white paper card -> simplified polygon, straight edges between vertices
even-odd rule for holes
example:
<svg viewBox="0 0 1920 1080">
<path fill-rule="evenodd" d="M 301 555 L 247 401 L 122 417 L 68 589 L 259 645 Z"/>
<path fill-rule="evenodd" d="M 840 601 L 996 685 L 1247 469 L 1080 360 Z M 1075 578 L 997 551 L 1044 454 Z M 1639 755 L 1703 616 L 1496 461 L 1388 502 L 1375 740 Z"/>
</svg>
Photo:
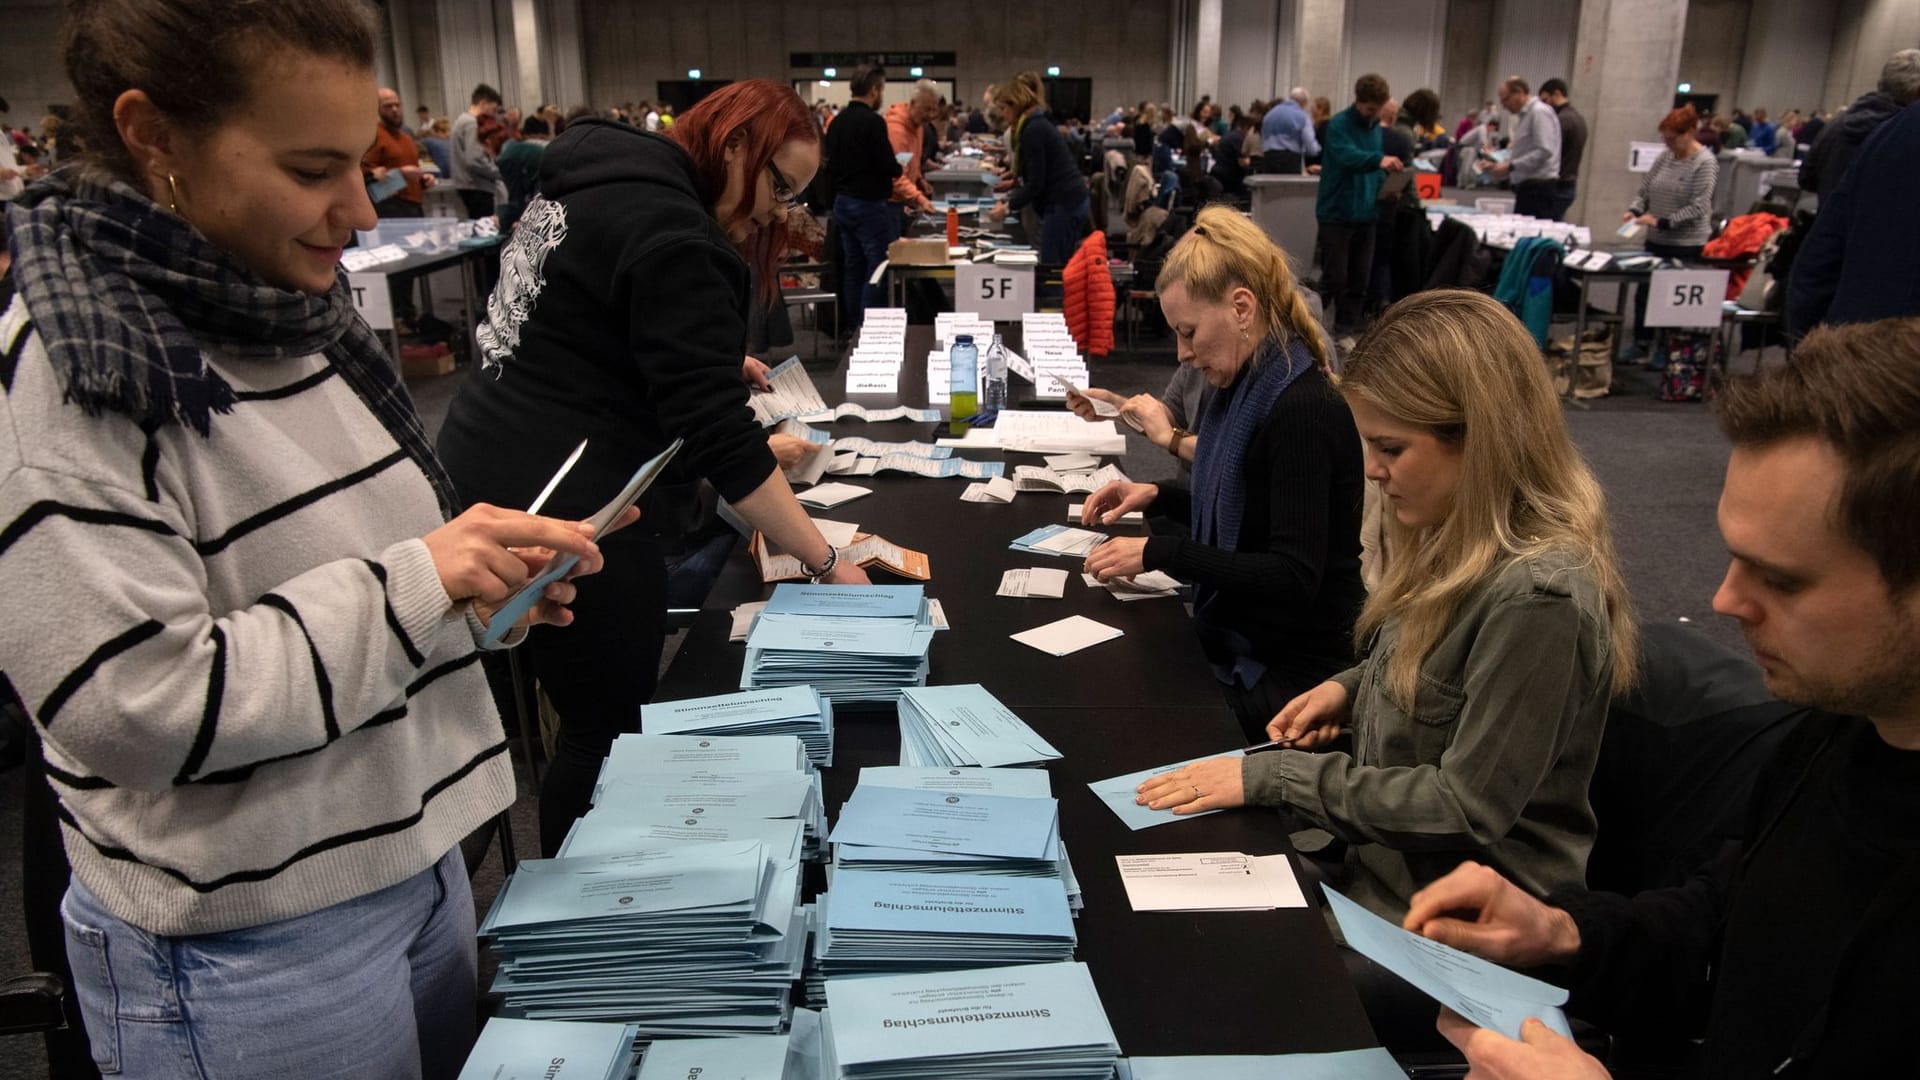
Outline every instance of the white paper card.
<svg viewBox="0 0 1920 1080">
<path fill-rule="evenodd" d="M 1055 656 L 1065 656 L 1089 647 L 1124 636 L 1122 630 L 1076 615 L 1011 635 L 1013 640 Z"/>
<path fill-rule="evenodd" d="M 1306 901 L 1286 855 L 1249 856 L 1239 852 L 1208 852 L 1183 854 L 1119 855 L 1116 859 L 1133 911 L 1243 911 L 1306 907 Z"/>
</svg>

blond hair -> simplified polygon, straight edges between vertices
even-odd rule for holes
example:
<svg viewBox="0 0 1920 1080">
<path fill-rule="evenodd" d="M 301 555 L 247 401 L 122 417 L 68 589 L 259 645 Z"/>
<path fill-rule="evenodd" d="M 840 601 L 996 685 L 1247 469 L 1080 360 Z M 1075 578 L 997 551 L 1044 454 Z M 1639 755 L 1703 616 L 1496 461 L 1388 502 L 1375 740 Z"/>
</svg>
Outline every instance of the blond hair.
<svg viewBox="0 0 1920 1080">
<path fill-rule="evenodd" d="M 1259 226 L 1230 206 L 1222 204 L 1204 207 L 1196 217 L 1194 225 L 1170 251 L 1155 284 L 1156 291 L 1164 291 L 1176 283 L 1183 284 L 1190 298 L 1214 304 L 1226 301 L 1235 288 L 1246 287 L 1255 298 L 1262 337 L 1276 337 L 1284 349 L 1297 339 L 1310 352 L 1316 366 L 1326 371 L 1329 361 L 1309 308 L 1300 293 L 1285 254 Z"/>
<path fill-rule="evenodd" d="M 1346 361 L 1339 390 L 1401 423 L 1424 429 L 1462 450 L 1461 479 L 1444 522 L 1411 530 L 1389 514 L 1388 533 L 1393 554 L 1381 585 L 1371 592 L 1354 631 L 1362 648 L 1390 617 L 1400 620 L 1399 639 L 1387 664 L 1386 689 L 1401 706 L 1412 708 L 1421 663 L 1451 624 L 1469 594 L 1511 561 L 1557 551 L 1579 557 L 1605 602 L 1613 659 L 1613 691 L 1630 688 L 1637 672 L 1637 629 L 1608 524 L 1602 489 L 1572 441 L 1534 340 L 1509 311 L 1482 293 L 1446 288 L 1419 293 L 1394 304 L 1363 337 Z"/>
<path fill-rule="evenodd" d="M 1007 82 L 994 89 L 993 100 L 995 104 L 1009 108 L 1016 118 L 1023 115 L 1031 109 L 1044 105 L 1043 85 L 1038 74 L 1030 70 L 1018 74 Z"/>
</svg>

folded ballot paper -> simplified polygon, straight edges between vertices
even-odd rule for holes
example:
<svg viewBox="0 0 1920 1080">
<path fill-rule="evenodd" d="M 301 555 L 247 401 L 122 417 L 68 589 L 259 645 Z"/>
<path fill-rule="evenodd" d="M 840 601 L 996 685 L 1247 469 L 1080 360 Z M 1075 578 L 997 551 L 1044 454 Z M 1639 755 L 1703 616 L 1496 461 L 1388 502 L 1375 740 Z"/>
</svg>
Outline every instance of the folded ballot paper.
<svg viewBox="0 0 1920 1080">
<path fill-rule="evenodd" d="M 1113 464 L 1091 471 L 1061 472 L 1049 467 L 1031 466 L 1017 466 L 1013 474 L 1015 489 L 1022 492 L 1072 493 L 1090 494 L 1113 482 L 1127 482 L 1127 476 Z"/>
<path fill-rule="evenodd" d="M 497 645 L 539 601 L 547 586 L 564 578 L 580 561 L 576 555 L 558 555 L 550 559 L 545 569 L 521 586 L 489 619 L 483 645 Z M 601 534 L 644 494 L 682 447 L 684 440 L 676 439 L 657 455 L 640 465 L 620 492 L 589 519 L 594 526 L 596 535 Z M 585 449 L 583 441 L 532 505 L 529 512 L 536 512 Z"/>
<path fill-rule="evenodd" d="M 827 537 L 840 551 L 841 560 L 865 569 L 882 568 L 898 576 L 920 581 L 931 579 L 930 560 L 925 553 L 903 547 L 876 535 L 857 532 L 844 543 Z M 779 551 L 757 530 L 749 540 L 749 550 L 765 583 L 810 578 L 805 566 L 797 556 Z"/>
<path fill-rule="evenodd" d="M 640 1038 L 780 1033 L 791 1016 L 791 984 L 803 974 L 805 918 L 799 904 L 800 863 L 754 839 L 698 844 L 604 856 L 576 856 L 520 862 L 481 923 L 479 933 L 501 959 L 492 990 L 502 996 L 502 1015 L 533 1020 L 618 1020 L 634 1025 Z"/>
<path fill-rule="evenodd" d="M 488 1020 L 459 1075 L 459 1080 L 625 1080 L 631 1074 L 636 1056 L 634 1045 L 638 1032 L 637 1025 L 603 1022 L 542 1021 L 495 1017 Z"/>
<path fill-rule="evenodd" d="M 901 766 L 1019 766 L 1042 765 L 1063 755 L 978 683 L 912 688 L 901 693 L 898 710 L 901 736 Z"/>
<path fill-rule="evenodd" d="M 1161 570 L 1143 572 L 1128 578 L 1113 578 L 1103 582 L 1090 574 L 1082 574 L 1083 581 L 1089 588 L 1104 588 L 1117 599 L 1126 602 L 1178 595 L 1182 582 Z"/>
<path fill-rule="evenodd" d="M 1065 1080 L 1110 1080 L 1121 1050 L 1084 963 L 1055 963 L 910 975 L 834 979 L 825 984 L 829 1007 L 822 1017 L 823 1075 L 834 1080 L 903 1080 L 922 1077 L 963 1076 L 973 1080 L 1008 1080 L 1041 1076 Z"/>
<path fill-rule="evenodd" d="M 782 584 L 748 633 L 741 689 L 756 690 L 808 684 L 837 705 L 893 704 L 902 689 L 926 684 L 928 654 L 935 631 L 922 586 L 843 588 L 835 586 Z"/>
<path fill-rule="evenodd" d="M 1036 529 L 1011 541 L 1010 550 L 1061 557 L 1085 558 L 1096 547 L 1110 538 L 1107 534 L 1065 525 L 1048 525 Z"/>
<path fill-rule="evenodd" d="M 772 368 L 768 375 L 771 391 L 753 391 L 749 397 L 749 405 L 762 426 L 771 426 L 786 418 L 817 414 L 826 410 L 826 405 L 799 358 L 795 356 Z"/>
<path fill-rule="evenodd" d="M 642 705 L 641 728 L 646 735 L 748 736 L 753 735 L 795 736 L 804 744 L 808 758 L 817 766 L 831 766 L 833 750 L 833 713 L 831 703 L 810 686 L 789 686 L 770 689 Z"/>
</svg>

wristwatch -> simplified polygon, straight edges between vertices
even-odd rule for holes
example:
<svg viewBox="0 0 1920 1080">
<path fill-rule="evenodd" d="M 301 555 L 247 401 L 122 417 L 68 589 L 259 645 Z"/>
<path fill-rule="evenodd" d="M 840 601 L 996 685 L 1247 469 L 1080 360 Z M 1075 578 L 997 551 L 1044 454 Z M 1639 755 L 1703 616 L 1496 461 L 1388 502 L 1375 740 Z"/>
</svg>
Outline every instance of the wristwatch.
<svg viewBox="0 0 1920 1080">
<path fill-rule="evenodd" d="M 1179 457 L 1179 447 L 1186 438 L 1191 437 L 1193 433 L 1177 426 L 1172 429 L 1171 434 L 1165 448 L 1171 456 Z"/>
<path fill-rule="evenodd" d="M 830 545 L 829 554 L 822 565 L 817 569 L 809 566 L 802 562 L 801 567 L 811 583 L 818 584 L 821 579 L 831 575 L 837 566 L 839 555 L 838 549 Z"/>
</svg>

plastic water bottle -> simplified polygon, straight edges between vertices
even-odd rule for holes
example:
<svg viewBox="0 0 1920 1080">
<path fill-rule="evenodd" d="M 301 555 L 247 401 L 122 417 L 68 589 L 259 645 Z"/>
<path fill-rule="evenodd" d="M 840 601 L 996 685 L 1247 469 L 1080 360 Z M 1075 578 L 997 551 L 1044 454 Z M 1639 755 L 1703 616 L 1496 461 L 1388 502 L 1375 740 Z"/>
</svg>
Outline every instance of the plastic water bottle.
<svg viewBox="0 0 1920 1080">
<path fill-rule="evenodd" d="M 1006 408 L 1008 396 L 1008 382 L 1006 352 L 1000 335 L 995 333 L 985 357 L 984 382 L 981 394 L 981 406 L 983 410 L 992 413 Z"/>
<path fill-rule="evenodd" d="M 978 408 L 978 375 L 979 355 L 971 334 L 957 335 L 950 350 L 950 431 L 954 436 L 963 435 L 970 425 L 967 421 L 976 415 Z"/>
</svg>

